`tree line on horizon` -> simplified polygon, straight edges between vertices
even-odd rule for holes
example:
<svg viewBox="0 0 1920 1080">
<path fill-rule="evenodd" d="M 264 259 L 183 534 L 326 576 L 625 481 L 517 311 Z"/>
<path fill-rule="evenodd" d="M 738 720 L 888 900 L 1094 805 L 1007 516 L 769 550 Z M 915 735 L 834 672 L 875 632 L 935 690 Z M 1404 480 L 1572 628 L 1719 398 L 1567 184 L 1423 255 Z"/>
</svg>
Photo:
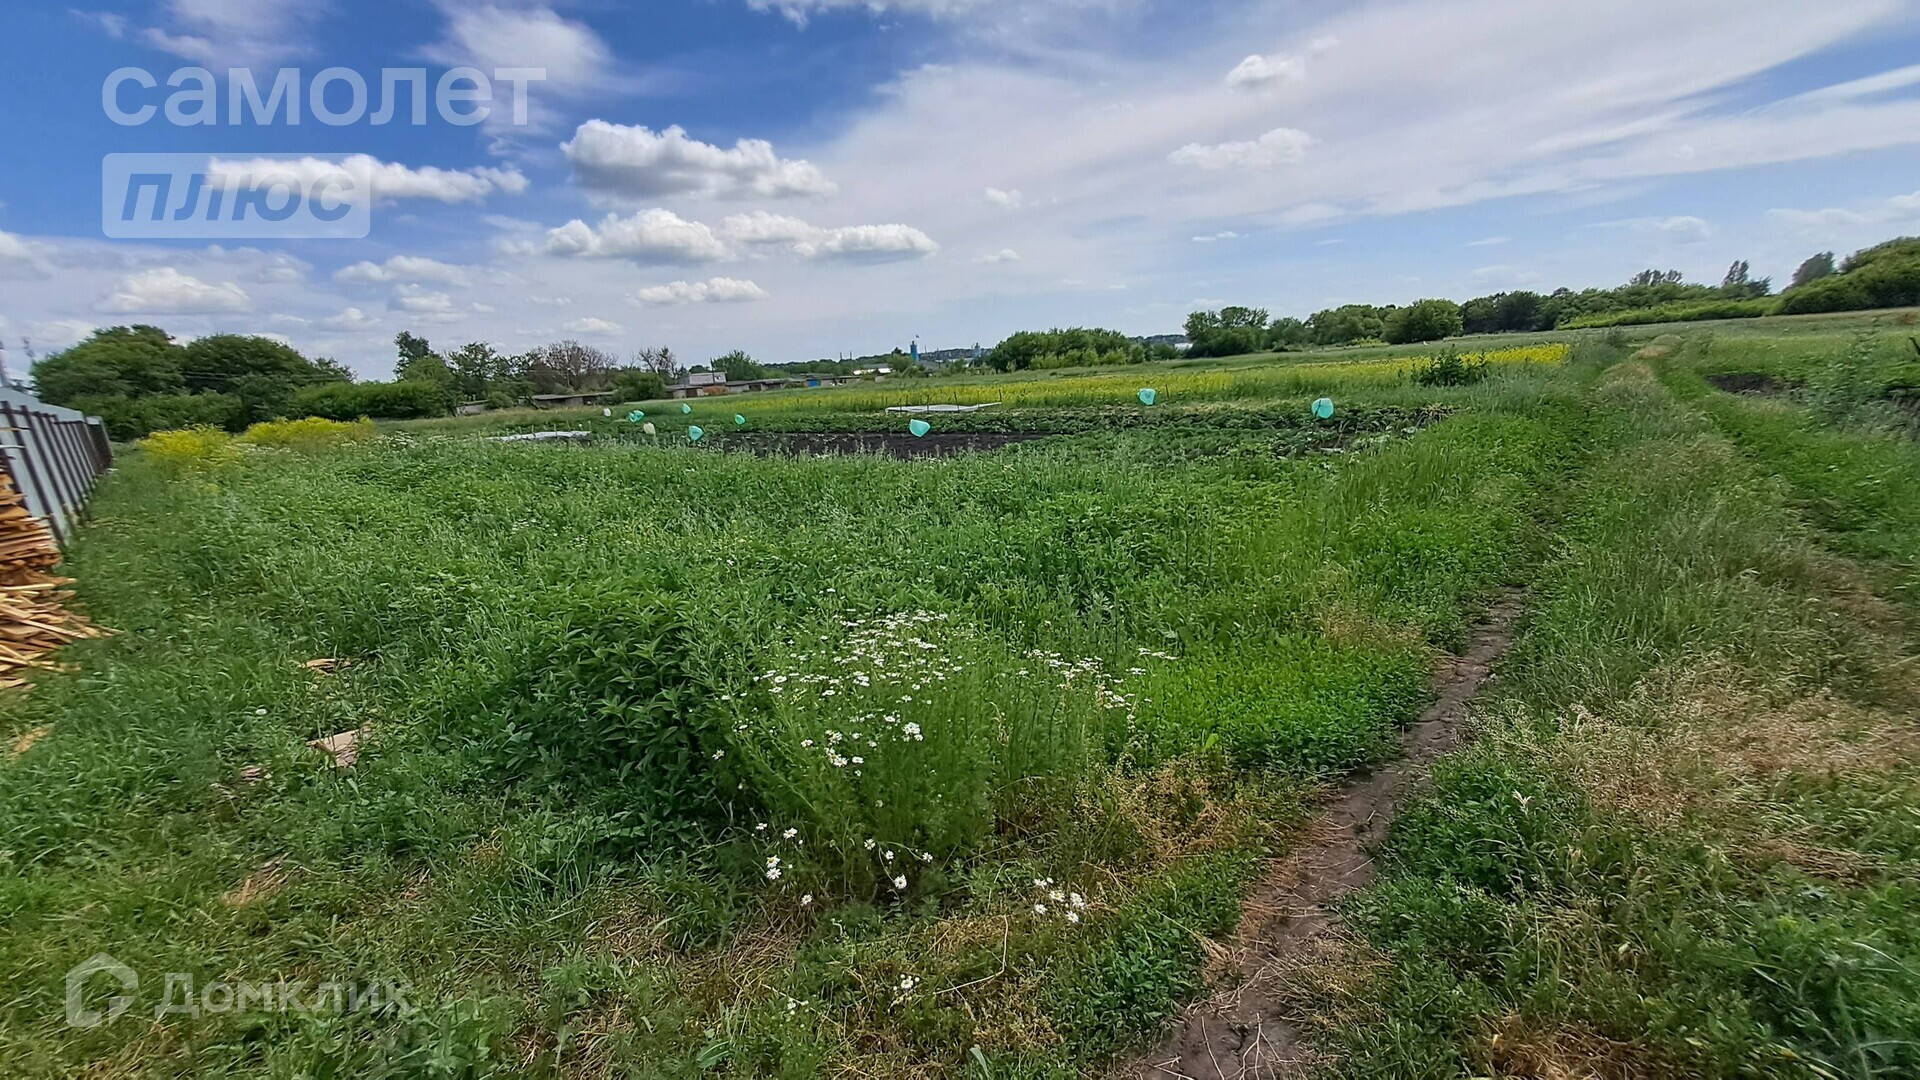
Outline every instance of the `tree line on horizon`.
<svg viewBox="0 0 1920 1080">
<path fill-rule="evenodd" d="M 1238 305 L 1191 313 L 1185 323 L 1188 357 L 1218 357 L 1373 343 L 1410 344 L 1474 334 L 1507 333 L 1858 310 L 1920 305 L 1920 237 L 1889 240 L 1836 260 L 1833 252 L 1820 252 L 1801 262 L 1785 290 L 1775 295 L 1770 277 L 1753 277 L 1747 260 L 1734 261 L 1719 286 L 1686 282 L 1680 271 L 1647 269 L 1614 288 L 1503 291 L 1459 302 L 1432 297 L 1406 305 L 1348 304 L 1321 310 L 1305 318 L 1274 317 L 1264 308 Z M 1015 333 L 988 354 L 985 363 L 1002 371 L 1138 362 L 1174 354 L 1172 348 L 1097 327 Z"/>
</svg>

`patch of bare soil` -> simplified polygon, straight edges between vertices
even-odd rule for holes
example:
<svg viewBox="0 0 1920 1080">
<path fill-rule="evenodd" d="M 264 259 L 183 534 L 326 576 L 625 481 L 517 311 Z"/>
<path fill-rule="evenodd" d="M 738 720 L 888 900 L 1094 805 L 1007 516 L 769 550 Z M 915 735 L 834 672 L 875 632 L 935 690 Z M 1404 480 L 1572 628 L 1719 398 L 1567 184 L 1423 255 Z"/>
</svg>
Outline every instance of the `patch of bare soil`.
<svg viewBox="0 0 1920 1080">
<path fill-rule="evenodd" d="M 1437 698 L 1402 738 L 1403 756 L 1369 774 L 1356 777 L 1332 795 L 1291 854 L 1276 865 L 1244 905 L 1241 927 L 1230 948 L 1239 983 L 1189 1009 L 1170 1041 L 1125 1071 L 1135 1077 L 1243 1080 L 1301 1075 L 1312 1065 L 1313 1052 L 1306 1040 L 1304 1019 L 1288 1001 L 1283 975 L 1309 957 L 1327 952 L 1338 935 L 1332 904 L 1374 880 L 1374 868 L 1368 848 L 1382 837 L 1400 802 L 1436 759 L 1461 744 L 1468 709 L 1497 661 L 1511 645 L 1522 602 L 1519 592 L 1509 592 L 1490 609 L 1463 656 L 1445 658 L 1430 682 Z"/>
<path fill-rule="evenodd" d="M 1761 396 L 1780 396 L 1788 393 L 1791 386 L 1769 375 L 1762 373 L 1737 373 L 1718 373 L 1705 376 L 1705 380 L 1717 389 L 1730 393 Z"/>
</svg>

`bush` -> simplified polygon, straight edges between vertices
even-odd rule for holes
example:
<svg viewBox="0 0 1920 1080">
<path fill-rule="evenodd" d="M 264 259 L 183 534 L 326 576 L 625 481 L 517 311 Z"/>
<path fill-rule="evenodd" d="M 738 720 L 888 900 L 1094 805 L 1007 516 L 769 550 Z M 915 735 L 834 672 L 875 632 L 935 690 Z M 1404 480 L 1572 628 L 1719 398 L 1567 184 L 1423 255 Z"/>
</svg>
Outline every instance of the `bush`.
<svg viewBox="0 0 1920 1080">
<path fill-rule="evenodd" d="M 1910 306 L 1920 304 L 1920 256 L 1890 254 L 1858 264 L 1848 272 L 1820 279 L 1783 295 L 1778 309 L 1782 315 Z"/>
<path fill-rule="evenodd" d="M 305 387 L 295 393 L 289 409 L 298 416 L 316 416 L 334 420 L 349 421 L 362 418 L 385 419 L 410 419 L 442 416 L 452 412 L 447 388 L 420 380 L 402 380 L 394 382 L 326 383 Z"/>
<path fill-rule="evenodd" d="M 1669 304 L 1582 316 L 1567 321 L 1562 327 L 1569 329 L 1596 328 L 1724 319 L 1756 318 L 1773 314 L 1781 302 L 1773 298 L 1750 299 Z"/>
<path fill-rule="evenodd" d="M 604 839 L 620 848 L 666 840 L 690 840 L 721 819 L 720 747 L 724 746 L 710 703 L 709 666 L 693 626 L 659 606 L 574 613 L 525 658 L 511 677 L 459 711 L 495 723 L 491 765 L 526 791 L 605 812 L 614 824 Z"/>
<path fill-rule="evenodd" d="M 315 417 L 294 420 L 275 420 L 252 425 L 240 437 L 240 441 L 250 445 L 313 452 L 347 444 L 368 441 L 375 437 L 377 431 L 371 421 L 362 419 L 354 422 L 344 422 Z"/>
<path fill-rule="evenodd" d="M 240 459 L 241 450 L 233 437 L 221 429 L 203 425 L 181 429 L 157 432 L 139 441 L 136 446 L 149 458 L 164 467 L 185 471 L 208 470 L 235 463 Z"/>
<path fill-rule="evenodd" d="M 82 397 L 69 400 L 69 407 L 102 418 L 112 438 L 123 441 L 138 439 L 154 432 L 205 426 L 234 432 L 244 425 L 245 406 L 239 399 L 223 394 L 169 394 L 141 397 L 115 395 Z"/>
<path fill-rule="evenodd" d="M 1451 346 L 1437 356 L 1426 359 L 1413 375 L 1416 384 L 1427 387 L 1456 386 L 1480 382 L 1485 379 L 1492 365 L 1483 353 L 1464 356 Z"/>
<path fill-rule="evenodd" d="M 621 372 L 614 381 L 613 388 L 617 400 L 624 402 L 642 402 L 659 400 L 666 397 L 666 382 L 658 373 L 629 369 Z"/>
</svg>

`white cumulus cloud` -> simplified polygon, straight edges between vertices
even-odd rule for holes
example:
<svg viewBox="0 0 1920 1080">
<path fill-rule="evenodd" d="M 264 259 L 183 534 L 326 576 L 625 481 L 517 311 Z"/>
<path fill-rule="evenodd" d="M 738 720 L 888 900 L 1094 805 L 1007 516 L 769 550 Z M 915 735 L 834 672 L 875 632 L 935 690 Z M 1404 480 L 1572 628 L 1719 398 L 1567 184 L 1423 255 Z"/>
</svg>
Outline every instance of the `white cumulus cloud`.
<svg viewBox="0 0 1920 1080">
<path fill-rule="evenodd" d="M 466 269 L 426 257 L 405 255 L 396 255 L 381 263 L 364 260 L 338 270 L 333 275 L 333 281 L 352 284 L 387 284 L 401 282 L 431 282 L 456 285 L 467 284 Z"/>
<path fill-rule="evenodd" d="M 780 158 L 766 140 L 740 138 L 730 150 L 690 138 L 685 130 L 675 125 L 658 132 L 644 126 L 618 125 L 595 119 L 580 125 L 572 139 L 561 145 L 577 181 L 589 192 L 618 199 L 647 199 L 670 195 L 777 198 L 834 195 L 839 188 L 808 161 Z"/>
<path fill-rule="evenodd" d="M 595 317 L 584 317 L 566 323 L 561 327 L 565 332 L 576 334 L 602 336 L 620 333 L 622 328 L 618 323 Z"/>
<path fill-rule="evenodd" d="M 1018 209 L 1026 203 L 1022 192 L 1017 189 L 1005 189 L 989 186 L 984 189 L 983 198 L 988 204 L 1008 209 Z"/>
<path fill-rule="evenodd" d="M 1210 171 L 1229 169 L 1265 169 L 1301 161 L 1314 140 L 1307 132 L 1285 127 L 1269 131 L 1257 140 L 1208 144 L 1190 143 L 1172 152 L 1167 159 L 1174 164 L 1191 166 Z"/>
<path fill-rule="evenodd" d="M 676 281 L 663 285 L 642 288 L 631 297 L 635 302 L 646 305 L 684 305 L 706 303 L 750 302 L 767 299 L 769 294 L 753 281 L 721 277 L 716 277 L 700 282 Z"/>
<path fill-rule="evenodd" d="M 1010 248 L 980 256 L 977 261 L 983 264 L 992 264 L 1018 262 L 1022 258 L 1019 253 Z"/>
<path fill-rule="evenodd" d="M 349 331 L 367 328 L 377 323 L 377 318 L 370 316 L 360 308 L 348 306 L 337 315 L 321 319 L 319 325 L 324 329 L 335 331 Z"/>
<path fill-rule="evenodd" d="M 642 263 L 695 263 L 717 261 L 729 255 L 726 246 L 705 223 L 684 219 L 667 209 L 653 208 L 624 217 L 611 212 L 596 226 L 590 226 L 578 218 L 547 232 L 543 240 L 531 246 L 532 252 L 550 255 L 595 258 L 623 258 Z"/>
<path fill-rule="evenodd" d="M 758 211 L 747 214 L 732 215 L 723 220 L 719 232 L 724 239 L 748 246 L 781 246 L 802 259 L 828 259 L 850 261 L 882 261 L 927 257 L 937 252 L 940 246 L 921 230 L 904 224 L 859 225 L 829 228 L 817 226 L 795 217 Z"/>
<path fill-rule="evenodd" d="M 248 312 L 252 307 L 252 300 L 242 287 L 234 282 L 210 283 L 183 273 L 170 266 L 134 273 L 122 279 L 111 294 L 98 303 L 98 311 L 120 314 L 203 314 Z"/>
<path fill-rule="evenodd" d="M 356 175 L 364 172 L 370 179 L 374 197 L 380 200 L 423 198 L 451 204 L 481 201 L 496 191 L 515 195 L 527 190 L 528 180 L 519 170 L 478 167 L 465 170 L 448 170 L 430 166 L 418 168 L 386 162 L 365 154 L 354 154 L 337 161 L 313 157 L 293 159 L 212 159 L 207 170 L 233 184 L 244 184 L 257 178 L 292 176 L 308 188 L 344 170 Z"/>
</svg>

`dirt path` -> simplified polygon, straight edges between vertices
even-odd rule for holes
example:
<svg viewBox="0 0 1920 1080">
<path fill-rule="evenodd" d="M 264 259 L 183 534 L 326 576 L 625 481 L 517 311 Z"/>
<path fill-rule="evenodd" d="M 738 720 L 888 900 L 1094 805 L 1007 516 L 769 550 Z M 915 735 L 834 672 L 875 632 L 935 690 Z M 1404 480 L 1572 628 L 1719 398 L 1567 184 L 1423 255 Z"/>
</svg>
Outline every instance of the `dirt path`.
<svg viewBox="0 0 1920 1080">
<path fill-rule="evenodd" d="M 1277 996 L 1275 973 L 1283 962 L 1307 955 L 1332 922 L 1331 903 L 1373 880 L 1373 865 L 1366 848 L 1382 836 L 1401 799 L 1437 757 L 1460 744 L 1466 712 L 1496 661 L 1510 646 L 1522 602 L 1519 592 L 1503 594 L 1474 633 L 1466 655 L 1446 658 L 1433 675 L 1432 688 L 1439 697 L 1403 736 L 1403 756 L 1373 772 L 1353 778 L 1331 797 L 1296 849 L 1278 865 L 1247 901 L 1232 953 L 1241 973 L 1239 984 L 1190 1008 L 1172 1038 L 1129 1071 L 1131 1075 L 1159 1080 L 1262 1080 L 1303 1074 L 1309 1055 L 1302 1030 Z"/>
</svg>

